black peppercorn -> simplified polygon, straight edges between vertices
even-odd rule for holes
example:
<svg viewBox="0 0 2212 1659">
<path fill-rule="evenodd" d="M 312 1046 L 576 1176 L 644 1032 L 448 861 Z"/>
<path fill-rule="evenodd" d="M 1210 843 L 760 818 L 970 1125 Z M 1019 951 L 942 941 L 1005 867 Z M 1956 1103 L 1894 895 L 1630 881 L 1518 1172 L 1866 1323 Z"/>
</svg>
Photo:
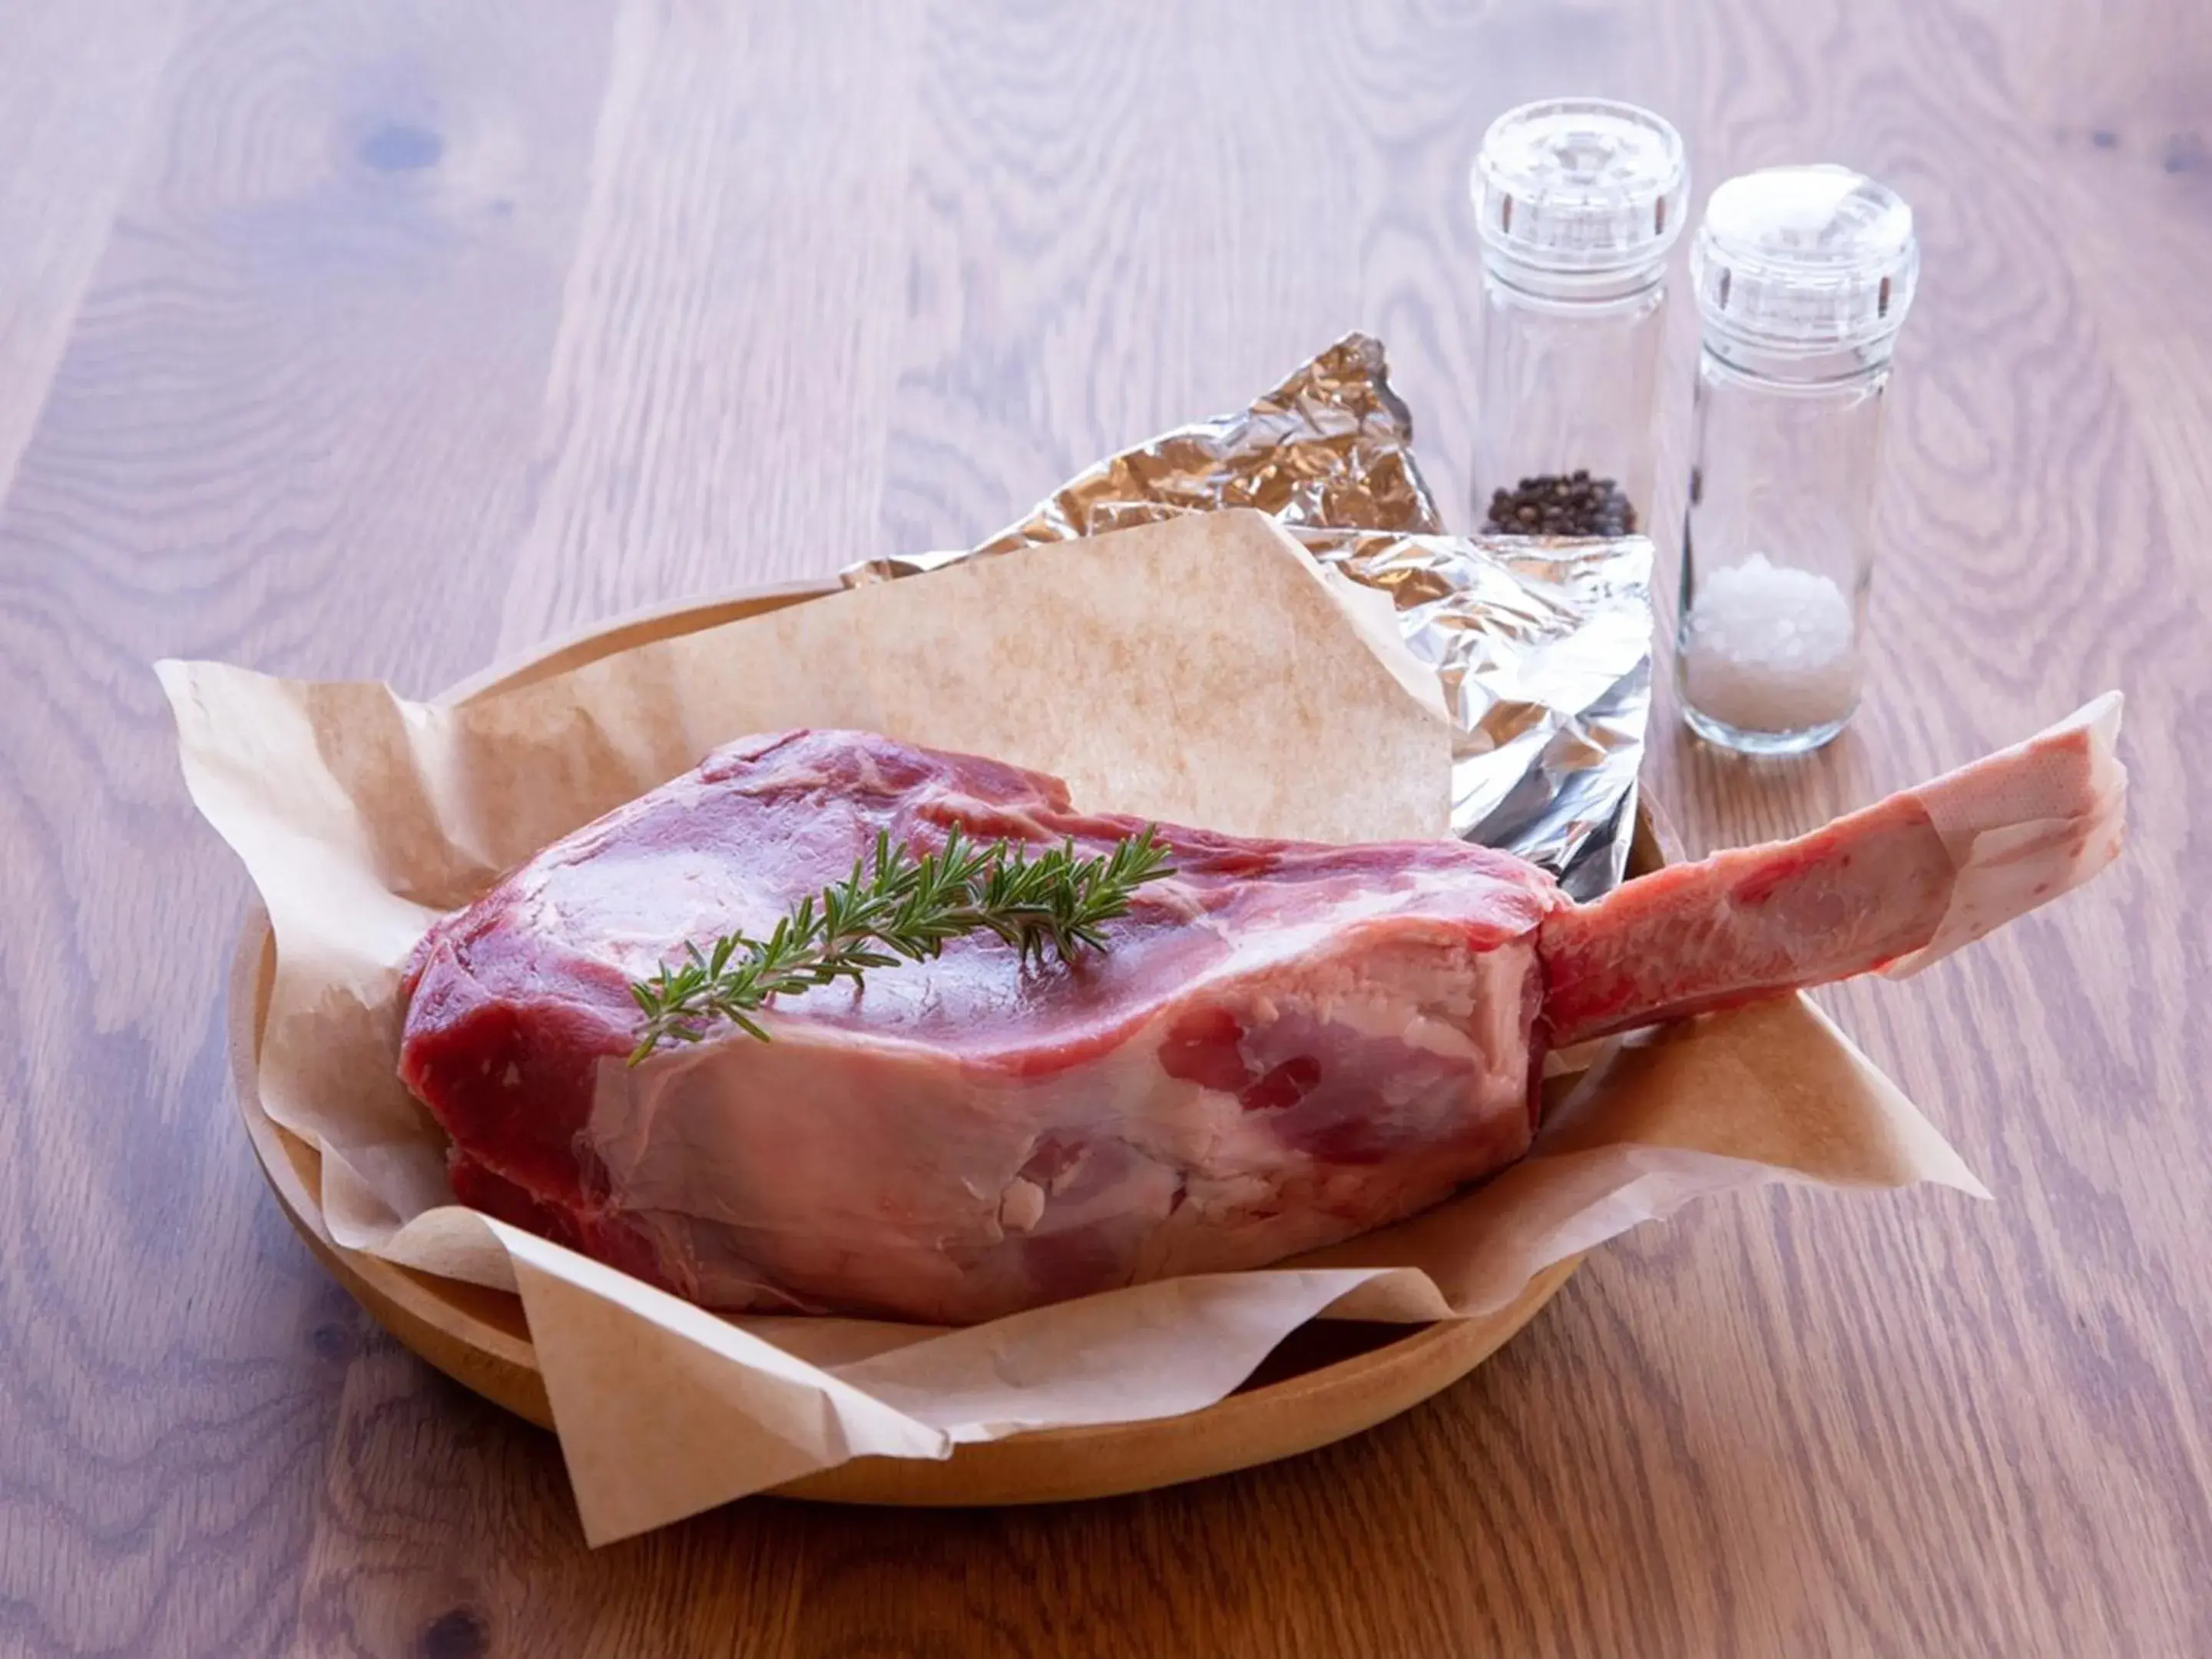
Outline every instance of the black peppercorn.
<svg viewBox="0 0 2212 1659">
<path fill-rule="evenodd" d="M 1638 519 L 1632 503 L 1611 477 L 1593 478 L 1585 468 L 1570 473 L 1541 475 L 1521 478 L 1516 489 L 1494 491 L 1482 532 L 1575 538 L 1613 537 L 1635 533 Z"/>
</svg>

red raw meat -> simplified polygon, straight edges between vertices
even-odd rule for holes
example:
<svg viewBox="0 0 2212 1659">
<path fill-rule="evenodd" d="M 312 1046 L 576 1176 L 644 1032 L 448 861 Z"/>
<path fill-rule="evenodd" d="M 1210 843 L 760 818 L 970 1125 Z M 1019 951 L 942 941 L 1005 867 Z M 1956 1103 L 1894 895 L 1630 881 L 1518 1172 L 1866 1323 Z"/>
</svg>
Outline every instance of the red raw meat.
<svg viewBox="0 0 2212 1659">
<path fill-rule="evenodd" d="M 957 1324 L 1165 1275 L 1259 1267 L 1413 1213 L 1520 1156 L 1531 1141 L 1546 1046 L 1940 952 L 2095 872 L 2118 850 L 2120 775 L 2109 750 L 2116 706 L 1794 842 L 1674 867 L 1577 908 L 1540 872 L 1512 856 L 1451 842 L 1328 847 L 1165 829 L 1178 873 L 1144 887 L 1105 953 L 1027 966 L 988 935 L 950 943 L 940 958 L 779 1001 L 765 1017 L 772 1042 L 734 1032 L 626 1066 L 637 1014 L 626 983 L 651 974 L 678 941 L 766 930 L 800 897 L 844 874 L 880 831 L 927 849 L 949 830 L 1097 851 L 1141 827 L 1136 819 L 1074 812 L 1059 781 L 980 758 L 934 753 L 864 733 L 810 731 L 749 738 L 545 850 L 428 933 L 409 966 L 402 1075 L 451 1135 L 457 1197 L 714 1308 L 829 1310 Z"/>
</svg>

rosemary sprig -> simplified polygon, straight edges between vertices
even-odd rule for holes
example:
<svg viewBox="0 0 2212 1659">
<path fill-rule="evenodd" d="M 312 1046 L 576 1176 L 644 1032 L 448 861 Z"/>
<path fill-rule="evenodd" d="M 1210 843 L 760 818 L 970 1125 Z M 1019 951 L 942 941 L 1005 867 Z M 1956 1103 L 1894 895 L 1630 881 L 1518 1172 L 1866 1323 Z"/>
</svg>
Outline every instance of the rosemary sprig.
<svg viewBox="0 0 2212 1659">
<path fill-rule="evenodd" d="M 703 950 L 687 941 L 682 960 L 629 987 L 643 1018 L 629 1063 L 639 1064 L 665 1042 L 696 1042 L 725 1021 L 765 1042 L 769 1034 L 753 1017 L 774 997 L 796 994 L 845 978 L 858 985 L 866 969 L 935 957 L 948 939 L 988 931 L 1016 949 L 1024 961 L 1042 961 L 1048 946 L 1065 962 L 1084 948 L 1105 950 L 1104 926 L 1126 914 L 1136 888 L 1174 872 L 1152 825 L 1102 854 L 1079 860 L 1072 840 L 1032 858 L 1025 848 L 1006 841 L 977 843 L 953 826 L 940 850 L 918 856 L 879 832 L 872 860 L 857 860 L 850 877 L 800 901 L 764 939 L 732 932 Z"/>
</svg>

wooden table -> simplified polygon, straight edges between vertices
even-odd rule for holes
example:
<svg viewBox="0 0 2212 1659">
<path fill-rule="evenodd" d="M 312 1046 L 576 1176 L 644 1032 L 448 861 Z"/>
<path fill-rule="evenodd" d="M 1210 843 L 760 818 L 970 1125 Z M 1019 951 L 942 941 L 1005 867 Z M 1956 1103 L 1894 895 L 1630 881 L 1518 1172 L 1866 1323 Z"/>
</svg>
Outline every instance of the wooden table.
<svg viewBox="0 0 2212 1659">
<path fill-rule="evenodd" d="M 2195 0 L 2112 7 L 1899 0 L 1844 7 L 819 5 L 18 0 L 0 16 L 0 1646 L 8 1654 L 1620 1654 L 2212 1652 L 2212 1158 L 2206 932 L 2184 861 L 2204 854 L 2212 728 L 2212 42 Z M 970 541 L 1110 447 L 1244 398 L 1351 325 L 1385 337 L 1433 479 L 1462 510 L 1477 303 L 1465 167 L 1489 118 L 1522 97 L 1583 88 L 1638 98 L 1684 126 L 1701 181 L 1780 159 L 1843 158 L 1896 182 L 1920 211 L 1927 271 L 1897 380 L 1871 702 L 1845 741 L 1794 771 L 1731 764 L 1658 727 L 1651 772 L 1694 847 L 1785 830 L 2022 733 L 2113 683 L 2129 691 L 2134 849 L 2098 886 L 1909 984 L 1847 988 L 1829 1006 L 1953 1136 L 1999 1200 L 1788 1194 L 1714 1204 L 1603 1251 L 1500 1359 L 1401 1422 L 1293 1464 L 1146 1498 L 1051 1511 L 913 1515 L 750 1502 L 597 1554 L 583 1549 L 554 1443 L 446 1384 L 379 1334 L 312 1263 L 261 1188 L 228 1103 L 217 997 L 245 880 L 185 800 L 150 659 L 188 653 L 428 692 L 549 633 L 641 602 L 828 571 L 857 555 Z"/>
</svg>

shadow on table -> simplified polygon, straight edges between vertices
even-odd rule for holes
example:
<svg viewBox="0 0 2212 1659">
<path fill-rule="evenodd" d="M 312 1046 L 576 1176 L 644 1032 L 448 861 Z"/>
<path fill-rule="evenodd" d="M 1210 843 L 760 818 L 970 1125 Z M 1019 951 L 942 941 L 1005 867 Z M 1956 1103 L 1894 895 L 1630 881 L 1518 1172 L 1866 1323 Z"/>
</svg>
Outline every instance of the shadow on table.
<svg viewBox="0 0 2212 1659">
<path fill-rule="evenodd" d="M 1363 1437 L 1286 1462 L 1168 1491 L 1085 1504 L 994 1510 L 886 1510 L 756 1498 L 596 1553 L 582 1547 L 554 1442 L 457 1389 L 387 1344 L 348 1387 L 348 1424 L 302 1604 L 303 1637 L 434 1659 L 493 1653 L 829 1655 L 1431 1654 L 1474 1650 L 1663 1652 L 1693 1640 L 1777 1627 L 1742 1603 L 1753 1585 L 1779 1582 L 1745 1550 L 1769 1528 L 1720 1519 L 1711 1434 L 1686 1428 L 1675 1374 L 1726 1344 L 1724 1310 L 1688 1308 L 1662 1354 L 1644 1352 L 1607 1294 L 1621 1273 L 1672 1273 L 1666 1240 L 1598 1258 L 1502 1353 L 1443 1396 Z M 1747 1431 L 1723 1437 L 1730 1456 L 1750 1462 L 1778 1455 Z M 1368 1334 L 1352 1329 L 1311 1340 L 1355 1345 Z"/>
</svg>

